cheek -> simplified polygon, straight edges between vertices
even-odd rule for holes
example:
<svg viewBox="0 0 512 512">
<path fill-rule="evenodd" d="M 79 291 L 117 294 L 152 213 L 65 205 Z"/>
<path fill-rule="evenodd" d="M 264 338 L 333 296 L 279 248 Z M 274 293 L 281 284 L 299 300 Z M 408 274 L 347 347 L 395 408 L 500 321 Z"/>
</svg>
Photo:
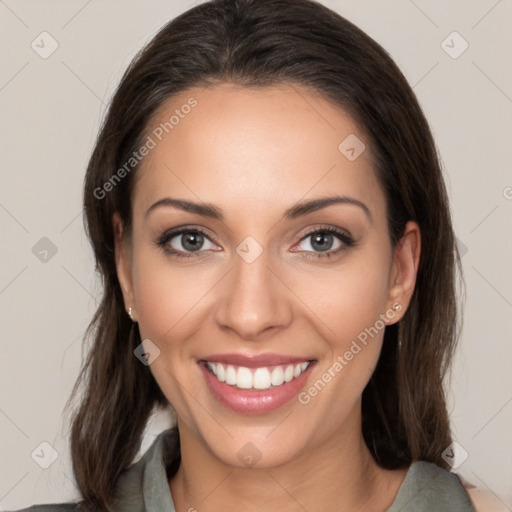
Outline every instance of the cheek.
<svg viewBox="0 0 512 512">
<path fill-rule="evenodd" d="M 344 351 L 346 345 L 365 329 L 374 325 L 381 314 L 385 312 L 388 296 L 389 261 L 376 257 L 369 252 L 361 251 L 352 254 L 337 266 L 319 268 L 306 272 L 295 272 L 291 287 L 312 311 L 308 315 L 312 320 L 316 316 L 316 322 L 333 350 Z"/>
<path fill-rule="evenodd" d="M 200 268 L 184 265 L 179 263 L 167 261 L 165 256 L 160 254 L 152 248 L 137 251 L 134 258 L 133 275 L 133 284 L 136 300 L 138 317 L 142 335 L 148 338 L 162 341 L 166 339 L 184 337 L 190 329 L 194 329 L 194 316 L 200 307 L 201 301 L 211 286 L 208 282 L 205 272 L 201 272 Z"/>
<path fill-rule="evenodd" d="M 309 414 L 311 418 L 323 418 L 321 430 L 326 436 L 338 427 L 354 411 L 358 409 L 361 396 L 378 362 L 386 324 L 380 316 L 386 313 L 387 295 L 387 273 L 386 262 L 376 263 L 369 265 L 361 260 L 359 265 L 348 265 L 345 270 L 341 269 L 333 278 L 328 285 L 322 280 L 316 280 L 316 288 L 309 286 L 315 292 L 307 295 L 318 319 L 316 324 L 323 334 L 325 357 L 320 361 L 309 386 L 299 396 L 299 402 Z"/>
<path fill-rule="evenodd" d="M 191 267 L 186 271 L 176 263 L 169 263 L 162 255 L 154 254 L 155 250 L 143 250 L 134 256 L 133 281 L 141 340 L 149 339 L 159 348 L 160 354 L 150 366 L 150 370 L 168 401 L 178 410 L 183 418 L 192 418 L 193 414 L 188 393 L 184 389 L 191 389 L 190 379 L 197 371 L 195 360 L 191 355 L 197 342 L 202 337 L 195 334 L 203 327 L 201 312 L 202 302 L 213 283 L 209 284 L 204 274 Z"/>
<path fill-rule="evenodd" d="M 307 297 L 307 301 L 315 315 L 308 314 L 319 330 L 324 341 L 325 356 L 318 368 L 317 375 L 324 383 L 333 382 L 327 385 L 330 389 L 316 405 L 335 404 L 341 415 L 346 409 L 348 404 L 353 404 L 357 401 L 373 372 L 379 356 L 386 324 L 382 318 L 386 311 L 388 292 L 389 261 L 379 256 L 376 251 L 360 251 L 355 253 L 338 267 L 333 267 L 320 273 L 301 274 L 301 279 L 296 279 L 295 286 L 298 296 Z"/>
</svg>

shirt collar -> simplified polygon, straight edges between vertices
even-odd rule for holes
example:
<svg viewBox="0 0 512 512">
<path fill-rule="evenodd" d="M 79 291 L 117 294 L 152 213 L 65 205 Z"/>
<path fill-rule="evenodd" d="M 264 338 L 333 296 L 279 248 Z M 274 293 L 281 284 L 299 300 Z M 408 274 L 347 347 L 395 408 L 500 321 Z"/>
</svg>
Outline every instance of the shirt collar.
<svg viewBox="0 0 512 512">
<path fill-rule="evenodd" d="M 142 508 L 145 512 L 176 512 L 170 491 L 166 467 L 170 459 L 179 457 L 179 436 L 176 428 L 171 428 L 160 433 L 141 459 L 120 476 L 116 491 L 118 498 L 114 505 L 114 512 L 133 510 Z"/>
</svg>

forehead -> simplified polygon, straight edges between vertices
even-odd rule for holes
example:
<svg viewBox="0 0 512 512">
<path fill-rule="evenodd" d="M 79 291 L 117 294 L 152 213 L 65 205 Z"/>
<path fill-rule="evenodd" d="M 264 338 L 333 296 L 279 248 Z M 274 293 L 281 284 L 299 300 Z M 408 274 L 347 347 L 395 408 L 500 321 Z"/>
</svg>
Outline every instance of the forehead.
<svg viewBox="0 0 512 512">
<path fill-rule="evenodd" d="M 385 205 L 383 194 L 373 172 L 370 145 L 365 133 L 346 112 L 311 91 L 288 85 L 254 88 L 223 84 L 214 87 L 189 89 L 169 99 L 159 110 L 147 127 L 147 132 L 153 143 L 137 174 L 134 198 L 134 211 L 146 208 L 165 195 L 222 204 L 225 210 L 232 208 L 233 212 L 253 208 L 255 213 L 279 207 L 283 210 L 291 204 L 303 198 L 313 198 L 334 193 L 352 196 L 370 203 L 369 207 L 378 213 Z"/>
</svg>

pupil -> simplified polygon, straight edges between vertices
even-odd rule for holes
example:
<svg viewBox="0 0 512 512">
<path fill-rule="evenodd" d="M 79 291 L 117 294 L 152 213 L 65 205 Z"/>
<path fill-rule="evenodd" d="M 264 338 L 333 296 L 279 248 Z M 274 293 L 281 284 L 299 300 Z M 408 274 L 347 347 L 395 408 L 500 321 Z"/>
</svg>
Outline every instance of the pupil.
<svg viewBox="0 0 512 512">
<path fill-rule="evenodd" d="M 313 241 L 312 246 L 316 249 L 320 250 L 321 251 L 329 250 L 332 246 L 332 235 L 323 233 L 324 232 L 319 232 L 318 234 L 313 237 Z M 317 245 L 315 248 L 315 244 Z"/>
<path fill-rule="evenodd" d="M 184 238 L 185 242 L 181 241 L 184 248 L 188 250 L 195 251 L 199 249 L 202 244 L 203 239 L 202 241 L 203 236 L 201 234 L 197 233 L 191 233 L 184 236 Z"/>
</svg>

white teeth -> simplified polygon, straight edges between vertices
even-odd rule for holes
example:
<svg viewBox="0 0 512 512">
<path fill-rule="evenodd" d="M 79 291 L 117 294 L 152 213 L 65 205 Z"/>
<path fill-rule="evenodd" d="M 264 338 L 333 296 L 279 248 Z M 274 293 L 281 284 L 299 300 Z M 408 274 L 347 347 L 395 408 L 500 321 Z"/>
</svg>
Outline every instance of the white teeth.
<svg viewBox="0 0 512 512">
<path fill-rule="evenodd" d="M 233 366 L 228 366 L 226 370 L 226 375 L 225 382 L 230 385 L 236 385 L 237 381 L 237 373 L 234 368 Z"/>
<path fill-rule="evenodd" d="M 251 369 L 244 367 L 235 367 L 232 365 L 225 366 L 221 363 L 206 362 L 207 366 L 220 382 L 225 382 L 229 385 L 235 386 L 241 389 L 255 389 L 262 390 L 270 388 L 272 386 L 279 386 L 292 380 L 297 377 L 309 367 L 309 362 L 276 366 L 271 370 L 266 367 Z"/>
<path fill-rule="evenodd" d="M 272 384 L 270 371 L 266 368 L 258 368 L 255 372 L 253 376 L 253 387 L 256 389 L 269 389 Z"/>
<path fill-rule="evenodd" d="M 218 363 L 214 366 L 216 366 L 216 371 L 214 371 L 219 381 L 224 382 L 226 379 L 226 373 L 223 365 L 219 363 Z"/>
<path fill-rule="evenodd" d="M 283 367 L 277 366 L 279 367 L 274 368 L 272 372 L 271 378 L 271 382 L 273 386 L 278 386 L 284 383 L 284 372 L 282 368 Z"/>
<path fill-rule="evenodd" d="M 237 373 L 237 384 L 236 382 L 237 387 L 244 389 L 248 389 L 252 388 L 252 375 L 251 371 L 247 368 L 243 367 L 239 367 Z"/>
</svg>

